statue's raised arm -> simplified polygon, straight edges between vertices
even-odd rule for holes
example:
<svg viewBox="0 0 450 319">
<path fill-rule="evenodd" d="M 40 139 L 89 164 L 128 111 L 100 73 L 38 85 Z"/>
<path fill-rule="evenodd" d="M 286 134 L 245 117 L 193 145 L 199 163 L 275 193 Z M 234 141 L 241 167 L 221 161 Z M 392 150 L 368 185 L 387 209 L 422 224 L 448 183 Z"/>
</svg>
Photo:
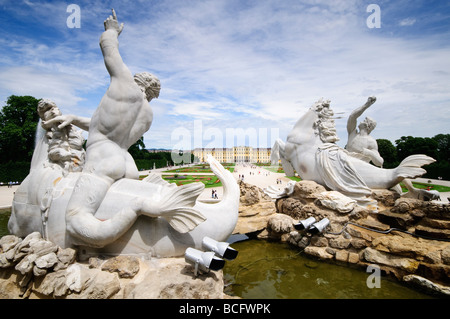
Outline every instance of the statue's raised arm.
<svg viewBox="0 0 450 319">
<path fill-rule="evenodd" d="M 120 76 L 126 74 L 127 76 L 131 76 L 130 72 L 124 63 L 120 55 L 119 50 L 119 45 L 118 38 L 124 28 L 124 24 L 121 22 L 120 26 L 114 9 L 112 9 L 112 15 L 107 18 L 104 22 L 105 31 L 102 34 L 100 40 L 100 45 L 104 59 L 105 64 L 108 71 L 111 77 Z"/>
<path fill-rule="evenodd" d="M 354 156 L 368 162 L 372 162 L 377 166 L 382 167 L 384 161 L 378 151 L 378 145 L 376 141 L 370 134 L 376 128 L 376 121 L 369 117 L 367 117 L 359 124 L 357 130 L 357 120 L 369 107 L 375 103 L 376 99 L 375 97 L 369 97 L 366 103 L 353 111 L 349 117 L 347 122 L 348 140 L 345 148 Z"/>
<path fill-rule="evenodd" d="M 120 27 L 118 22 L 116 13 L 114 9 L 112 9 L 112 16 L 110 16 L 104 21 L 105 31 L 110 30 L 110 29 L 114 30 L 118 33 L 117 37 L 122 32 L 124 25 L 122 22 L 120 25 Z"/>
<path fill-rule="evenodd" d="M 366 103 L 360 107 L 354 110 L 350 115 L 347 121 L 347 130 L 348 134 L 350 134 L 356 130 L 357 124 L 357 119 L 372 105 L 376 102 L 376 97 L 369 97 Z"/>
</svg>

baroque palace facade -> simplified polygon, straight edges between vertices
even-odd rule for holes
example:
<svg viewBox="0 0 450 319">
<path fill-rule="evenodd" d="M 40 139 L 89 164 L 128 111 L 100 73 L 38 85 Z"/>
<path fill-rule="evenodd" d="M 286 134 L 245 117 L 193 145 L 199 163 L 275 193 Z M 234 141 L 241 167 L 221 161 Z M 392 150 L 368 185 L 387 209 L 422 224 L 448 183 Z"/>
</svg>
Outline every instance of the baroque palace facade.
<svg viewBox="0 0 450 319">
<path fill-rule="evenodd" d="M 197 148 L 192 151 L 194 155 L 194 161 L 206 162 L 207 156 L 211 155 L 218 161 L 224 163 L 238 163 L 242 162 L 249 163 L 270 163 L 271 148 L 255 148 L 247 146 L 237 146 L 239 147 L 225 148 Z"/>
</svg>

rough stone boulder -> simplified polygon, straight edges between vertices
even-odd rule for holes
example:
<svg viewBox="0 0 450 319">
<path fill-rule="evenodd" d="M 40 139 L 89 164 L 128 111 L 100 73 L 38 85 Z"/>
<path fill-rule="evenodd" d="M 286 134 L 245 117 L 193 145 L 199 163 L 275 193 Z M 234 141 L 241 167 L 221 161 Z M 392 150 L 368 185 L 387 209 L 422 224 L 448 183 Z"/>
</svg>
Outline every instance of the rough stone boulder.
<svg viewBox="0 0 450 319">
<path fill-rule="evenodd" d="M 0 238 L 0 299 L 48 299 L 52 298 L 65 299 L 117 299 L 174 298 L 178 299 L 189 298 L 212 298 L 217 299 L 224 298 L 223 289 L 223 275 L 222 271 L 204 273 L 195 278 L 192 266 L 186 263 L 184 258 L 155 258 L 145 259 L 134 256 L 118 256 L 104 259 L 91 257 L 87 263 L 76 262 L 76 251 L 72 249 L 62 249 L 50 242 L 43 239 L 39 233 L 32 233 L 23 239 L 10 235 Z"/>
<path fill-rule="evenodd" d="M 266 195 L 259 187 L 240 181 L 239 183 L 241 195 L 240 198 L 239 212 L 237 224 L 232 234 L 245 234 L 259 232 L 266 229 L 269 218 L 275 214 L 276 214 L 275 205 L 271 198 Z"/>
</svg>

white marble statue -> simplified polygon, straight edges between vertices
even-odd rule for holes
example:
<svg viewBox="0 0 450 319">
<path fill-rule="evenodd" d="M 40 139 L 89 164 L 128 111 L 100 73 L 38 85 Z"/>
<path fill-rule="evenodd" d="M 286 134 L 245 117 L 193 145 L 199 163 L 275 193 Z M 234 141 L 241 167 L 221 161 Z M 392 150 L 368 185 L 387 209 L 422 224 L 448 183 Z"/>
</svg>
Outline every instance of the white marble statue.
<svg viewBox="0 0 450 319">
<path fill-rule="evenodd" d="M 350 115 L 347 121 L 347 127 L 348 137 L 347 144 L 345 148 L 354 156 L 359 158 L 364 161 L 371 162 L 377 166 L 382 167 L 384 160 L 380 155 L 378 151 L 378 146 L 377 141 L 369 135 L 376 128 L 376 121 L 367 116 L 357 127 L 357 120 L 362 114 L 366 110 L 375 103 L 376 99 L 375 97 L 369 97 L 366 103 L 362 106 L 354 110 Z"/>
<path fill-rule="evenodd" d="M 239 188 L 233 177 L 212 157 L 208 159 L 213 171 L 221 180 L 224 186 L 224 197 L 218 204 L 205 204 L 198 202 L 197 198 L 204 189 L 203 183 L 193 183 L 178 187 L 163 181 L 159 176 L 151 175 L 143 181 L 139 181 L 139 174 L 133 159 L 127 150 L 149 129 L 153 119 L 152 111 L 148 102 L 159 96 L 160 82 L 156 77 L 148 73 L 141 73 L 133 76 L 122 60 L 118 47 L 118 37 L 123 29 L 123 24 L 119 25 L 114 9 L 112 14 L 104 23 L 105 30 L 100 39 L 100 45 L 111 80 L 110 85 L 91 119 L 62 114 L 53 102 L 46 100 L 41 101 L 38 108 L 42 126 L 46 131 L 41 137 L 34 152 L 30 173 L 15 193 L 11 216 L 8 226 L 11 233 L 21 237 L 38 230 L 48 239 L 63 247 L 80 246 L 86 251 L 114 254 L 150 254 L 156 256 L 173 256 L 182 255 L 187 247 L 201 248 L 202 237 L 207 236 L 222 242 L 233 232 L 237 220 L 239 200 Z M 83 141 L 74 125 L 89 132 L 85 155 L 81 146 Z"/>
<path fill-rule="evenodd" d="M 376 102 L 376 97 L 369 97 L 366 103 L 352 112 L 347 121 L 348 140 L 345 149 L 349 151 L 349 154 L 362 160 L 367 162 L 371 162 L 378 167 L 382 167 L 384 160 L 378 152 L 378 142 L 369 134 L 376 128 L 376 121 L 369 117 L 367 117 L 358 125 L 359 131 L 356 126 L 358 118 L 372 105 Z M 403 192 L 400 185 L 398 184 L 391 189 L 396 191 L 403 197 L 415 198 L 425 200 L 431 200 L 435 199 L 440 200 L 439 192 L 415 188 L 410 179 L 405 178 L 402 182 L 408 191 Z"/>
<path fill-rule="evenodd" d="M 371 193 L 371 189 L 389 189 L 397 184 L 405 178 L 413 178 L 421 176 L 426 172 L 421 166 L 434 162 L 435 160 L 425 155 L 412 155 L 403 160 L 397 168 L 391 169 L 385 169 L 377 167 L 362 160 L 350 155 L 348 151 L 335 144 L 338 139 L 333 118 L 334 113 L 330 108 L 330 101 L 319 100 L 298 120 L 293 129 L 288 135 L 285 143 L 279 139 L 275 143 L 272 149 L 272 164 L 277 164 L 279 159 L 287 176 L 293 176 L 295 171 L 303 180 L 312 180 L 324 186 L 330 190 L 337 191 L 358 201 L 362 205 Z"/>
</svg>

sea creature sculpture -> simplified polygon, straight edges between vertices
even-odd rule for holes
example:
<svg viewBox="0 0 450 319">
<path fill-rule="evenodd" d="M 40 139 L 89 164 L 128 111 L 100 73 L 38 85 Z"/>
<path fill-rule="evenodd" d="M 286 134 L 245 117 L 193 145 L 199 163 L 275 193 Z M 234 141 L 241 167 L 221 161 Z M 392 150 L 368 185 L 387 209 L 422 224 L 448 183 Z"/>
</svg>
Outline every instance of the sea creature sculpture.
<svg viewBox="0 0 450 319">
<path fill-rule="evenodd" d="M 33 156 L 29 174 L 15 193 L 8 228 L 12 234 L 23 237 L 37 230 L 47 239 L 63 247 L 83 247 L 82 251 L 115 255 L 122 254 L 146 254 L 162 257 L 182 255 L 187 247 L 201 248 L 202 239 L 206 236 L 224 242 L 233 231 L 237 221 L 239 200 L 239 188 L 231 173 L 227 171 L 212 157 L 207 158 L 212 170 L 224 184 L 224 196 L 218 204 L 205 204 L 197 200 L 204 188 L 203 183 L 193 183 L 178 187 L 162 180 L 159 176 L 151 175 L 143 181 L 139 181 L 139 173 L 133 158 L 127 151 L 151 126 L 154 117 L 149 102 L 160 95 L 160 82 L 154 75 L 144 72 L 133 76 L 120 56 L 118 39 L 123 29 L 123 22 L 120 26 L 113 8 L 112 13 L 104 22 L 105 29 L 100 38 L 100 44 L 106 68 L 111 78 L 110 85 L 91 119 L 70 115 L 63 115 L 54 102 L 44 99 L 39 102 L 38 111 L 40 118 L 39 138 Z M 83 139 L 76 126 L 89 132 L 85 152 L 82 146 Z"/>
<path fill-rule="evenodd" d="M 287 176 L 294 176 L 295 170 L 302 179 L 314 181 L 324 186 L 330 190 L 338 191 L 347 196 L 355 199 L 360 204 L 371 202 L 368 198 L 371 194 L 371 189 L 390 189 L 406 178 L 415 178 L 427 173 L 421 166 L 433 163 L 434 159 L 425 155 L 412 155 L 404 159 L 399 166 L 393 169 L 385 169 L 375 166 L 355 157 L 350 155 L 348 151 L 340 147 L 336 143 L 339 139 L 337 135 L 333 117 L 334 113 L 330 107 L 330 101 L 320 99 L 296 122 L 285 143 L 281 139 L 277 139 L 272 149 L 271 161 L 273 165 L 280 161 Z"/>
<path fill-rule="evenodd" d="M 181 256 L 188 247 L 202 249 L 202 239 L 206 236 L 219 241 L 226 241 L 233 231 L 237 223 L 239 203 L 239 187 L 231 173 L 210 155 L 208 161 L 214 174 L 220 178 L 224 188 L 222 199 L 216 203 L 205 203 L 197 200 L 204 187 L 203 183 L 198 182 L 180 186 L 166 182 L 156 173 L 151 174 L 143 180 L 121 179 L 112 185 L 94 216 L 102 226 L 95 230 L 101 234 L 85 232 L 86 237 L 107 237 L 112 239 L 106 242 L 79 244 L 79 238 L 74 238 L 67 229 L 65 218 L 66 208 L 80 173 L 74 172 L 66 174 L 55 166 L 49 166 L 33 170 L 16 191 L 12 206 L 12 211 L 8 226 L 10 232 L 22 238 L 30 233 L 38 231 L 47 239 L 63 247 L 80 247 L 80 257 L 101 254 L 109 255 L 130 254 L 162 257 Z M 181 213 L 187 210 L 193 212 L 192 216 L 184 214 L 163 214 L 153 217 L 137 214 L 133 223 L 127 228 L 125 223 L 115 225 L 123 235 L 116 238 L 109 233 L 111 229 L 108 225 L 112 223 L 112 218 L 123 209 L 134 207 L 140 198 L 153 199 L 155 209 L 164 212 L 168 205 L 173 207 L 173 203 L 179 203 Z"/>
</svg>

